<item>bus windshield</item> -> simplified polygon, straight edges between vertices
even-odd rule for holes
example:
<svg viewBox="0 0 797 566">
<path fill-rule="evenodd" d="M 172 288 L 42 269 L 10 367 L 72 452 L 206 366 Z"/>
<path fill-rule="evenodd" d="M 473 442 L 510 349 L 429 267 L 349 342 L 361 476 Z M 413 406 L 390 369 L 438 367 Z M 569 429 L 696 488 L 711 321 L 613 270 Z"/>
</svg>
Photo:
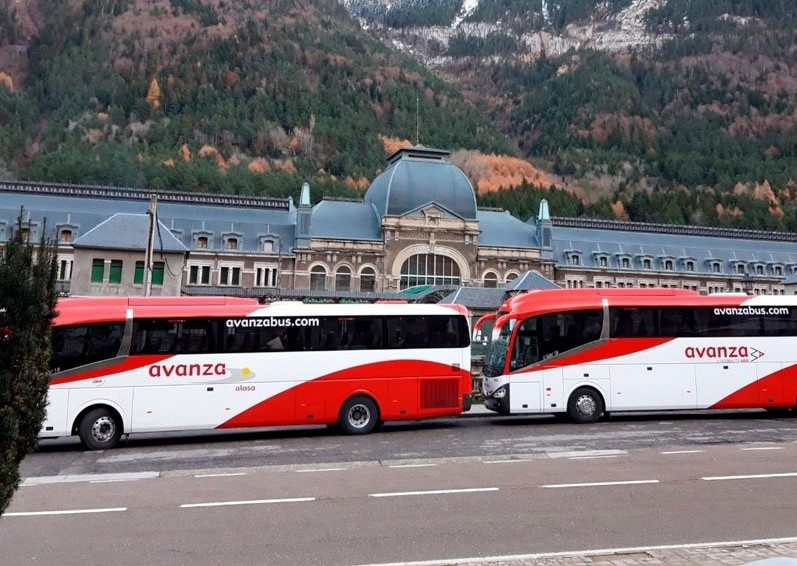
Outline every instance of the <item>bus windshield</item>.
<svg viewBox="0 0 797 566">
<path fill-rule="evenodd" d="M 502 326 L 498 335 L 490 344 L 486 355 L 482 373 L 488 377 L 493 377 L 503 374 L 507 352 L 509 347 L 509 341 L 515 321 L 511 320 Z"/>
</svg>

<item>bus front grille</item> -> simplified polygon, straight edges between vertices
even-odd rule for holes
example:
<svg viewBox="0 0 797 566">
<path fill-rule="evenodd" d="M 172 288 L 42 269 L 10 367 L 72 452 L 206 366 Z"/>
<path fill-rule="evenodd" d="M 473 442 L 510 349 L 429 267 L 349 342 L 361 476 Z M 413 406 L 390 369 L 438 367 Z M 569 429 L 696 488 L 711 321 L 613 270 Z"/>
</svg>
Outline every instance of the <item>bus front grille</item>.
<svg viewBox="0 0 797 566">
<path fill-rule="evenodd" d="M 455 407 L 459 407 L 458 393 L 459 385 L 459 380 L 455 378 L 450 379 L 422 379 L 420 384 L 421 386 L 420 404 L 422 409 L 429 409 Z"/>
</svg>

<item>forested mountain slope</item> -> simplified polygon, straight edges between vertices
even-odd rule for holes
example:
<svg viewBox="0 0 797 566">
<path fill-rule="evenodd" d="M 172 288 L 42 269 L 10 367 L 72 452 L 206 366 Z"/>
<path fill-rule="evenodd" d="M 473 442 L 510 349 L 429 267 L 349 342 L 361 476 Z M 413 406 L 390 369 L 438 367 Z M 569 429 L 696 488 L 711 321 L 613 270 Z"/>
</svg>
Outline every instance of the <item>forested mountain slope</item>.
<svg viewBox="0 0 797 566">
<path fill-rule="evenodd" d="M 329 0 L 23 0 L 0 0 L 1 45 L 0 72 L 7 68 L 6 88 L 0 87 L 0 158 L 13 173 L 35 179 L 246 193 L 294 194 L 302 183 L 293 176 L 314 180 L 320 192 L 355 195 L 384 164 L 386 138 L 421 139 L 425 144 L 449 148 L 466 147 L 491 152 L 507 152 L 511 145 L 460 93 L 410 59 L 364 33 L 339 3 Z"/>
<path fill-rule="evenodd" d="M 348 9 L 377 36 L 414 56 L 461 88 L 519 147 L 523 156 L 548 160 L 570 185 L 579 185 L 599 207 L 588 207 L 591 214 L 605 214 L 612 203 L 613 214 L 643 220 L 797 229 L 794 202 L 797 173 L 797 8 L 791 0 L 397 0 L 345 0 Z"/>
</svg>

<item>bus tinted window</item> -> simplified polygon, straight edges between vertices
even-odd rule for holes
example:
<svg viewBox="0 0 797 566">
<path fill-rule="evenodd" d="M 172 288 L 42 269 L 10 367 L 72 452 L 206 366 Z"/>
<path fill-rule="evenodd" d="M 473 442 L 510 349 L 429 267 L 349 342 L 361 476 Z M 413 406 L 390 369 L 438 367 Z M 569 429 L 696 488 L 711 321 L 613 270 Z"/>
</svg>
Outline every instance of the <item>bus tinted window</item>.
<svg viewBox="0 0 797 566">
<path fill-rule="evenodd" d="M 516 335 L 510 370 L 518 369 L 600 339 L 603 320 L 603 314 L 601 310 L 580 310 L 574 311 L 548 314 L 527 319 L 521 324 Z"/>
<path fill-rule="evenodd" d="M 214 325 L 210 320 L 202 319 L 173 320 L 167 319 L 145 319 L 134 321 L 133 330 L 133 338 L 131 346 L 131 354 L 188 354 L 205 353 L 215 351 Z"/>
<path fill-rule="evenodd" d="M 610 311 L 610 335 L 613 337 L 651 337 L 658 336 L 658 318 L 656 309 L 650 308 L 612 308 Z"/>
<path fill-rule="evenodd" d="M 622 307 L 610 309 L 611 333 L 613 337 L 719 337 L 768 336 L 788 336 L 797 335 L 797 318 L 789 307 L 646 307 L 640 308 Z"/>
<path fill-rule="evenodd" d="M 386 317 L 387 347 L 404 349 L 415 348 L 439 348 L 464 347 L 470 345 L 467 323 L 463 317 L 453 316 L 438 316 L 417 316 L 413 317 L 395 316 Z"/>
<path fill-rule="evenodd" d="M 124 329 L 124 323 L 102 323 L 98 324 L 63 327 L 58 327 L 53 330 L 52 341 L 52 349 L 51 370 L 55 372 L 62 371 L 83 365 L 115 357 L 118 353 L 123 335 Z"/>
</svg>

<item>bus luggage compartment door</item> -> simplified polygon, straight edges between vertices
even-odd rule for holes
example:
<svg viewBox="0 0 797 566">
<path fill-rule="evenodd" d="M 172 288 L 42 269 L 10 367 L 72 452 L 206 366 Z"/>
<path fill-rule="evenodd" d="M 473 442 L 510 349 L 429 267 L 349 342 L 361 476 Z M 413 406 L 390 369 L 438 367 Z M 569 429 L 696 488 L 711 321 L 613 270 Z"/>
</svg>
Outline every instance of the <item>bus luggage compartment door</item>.
<svg viewBox="0 0 797 566">
<path fill-rule="evenodd" d="M 537 413 L 542 412 L 542 390 L 544 381 L 551 378 L 561 380 L 561 368 L 556 369 L 512 374 L 509 390 L 510 413 Z M 553 372 L 559 375 L 550 376 L 544 375 L 550 372 Z"/>
</svg>

